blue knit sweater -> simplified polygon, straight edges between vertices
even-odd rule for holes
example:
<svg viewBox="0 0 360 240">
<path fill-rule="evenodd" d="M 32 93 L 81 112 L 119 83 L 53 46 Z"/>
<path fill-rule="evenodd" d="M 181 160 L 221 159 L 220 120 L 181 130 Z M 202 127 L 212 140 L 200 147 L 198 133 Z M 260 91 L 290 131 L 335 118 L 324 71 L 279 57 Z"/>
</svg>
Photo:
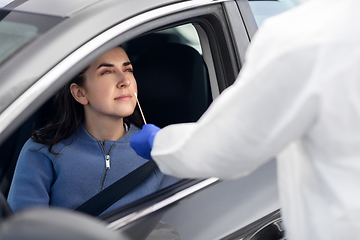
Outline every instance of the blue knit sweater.
<svg viewBox="0 0 360 240">
<path fill-rule="evenodd" d="M 102 189 L 107 187 L 140 166 L 148 161 L 135 154 L 129 143 L 132 135 L 138 132 L 138 128 L 132 125 L 126 135 L 117 141 L 109 141 L 107 140 L 103 143 L 93 138 L 82 125 L 78 128 L 78 133 L 54 145 L 53 150 L 60 154 L 55 156 L 48 151 L 48 146 L 34 142 L 30 138 L 24 145 L 18 160 L 8 197 L 8 202 L 14 211 L 18 211 L 26 208 L 38 206 L 53 206 L 74 209 L 96 194 Z M 150 176 L 137 186 L 121 199 L 104 212 L 104 213 L 118 208 L 174 183 L 178 181 L 178 179 L 165 175 L 157 169 L 152 172 Z M 110 159 L 106 165 L 106 155 L 110 155 Z"/>
</svg>

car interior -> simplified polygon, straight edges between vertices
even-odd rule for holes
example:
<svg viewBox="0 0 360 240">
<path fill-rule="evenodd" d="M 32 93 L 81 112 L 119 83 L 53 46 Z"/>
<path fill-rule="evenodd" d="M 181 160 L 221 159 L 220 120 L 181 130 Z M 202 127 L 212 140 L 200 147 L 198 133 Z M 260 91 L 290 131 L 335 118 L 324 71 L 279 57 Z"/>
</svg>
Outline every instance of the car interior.
<svg viewBox="0 0 360 240">
<path fill-rule="evenodd" d="M 176 27 L 173 28 L 147 34 L 131 40 L 121 45 L 126 51 L 133 65 L 134 73 L 138 86 L 139 101 L 147 122 L 152 123 L 162 128 L 170 124 L 176 123 L 197 121 L 210 104 L 212 100 L 210 85 L 207 68 L 201 53 L 200 42 L 196 43 L 199 47 L 194 47 L 194 44 L 186 38 L 186 34 L 181 33 Z M 0 200 L 5 201 L 8 193 L 15 168 L 17 159 L 23 145 L 31 135 L 32 131 L 44 125 L 56 112 L 54 97 L 49 100 L 19 127 L 0 147 L 0 157 L 6 161 L 0 161 L 0 188 L 5 198 L 1 198 Z M 0 210 L 5 215 L 10 213 L 11 209 L 6 208 Z M 187 27 L 195 29 L 191 24 L 187 24 Z"/>
</svg>

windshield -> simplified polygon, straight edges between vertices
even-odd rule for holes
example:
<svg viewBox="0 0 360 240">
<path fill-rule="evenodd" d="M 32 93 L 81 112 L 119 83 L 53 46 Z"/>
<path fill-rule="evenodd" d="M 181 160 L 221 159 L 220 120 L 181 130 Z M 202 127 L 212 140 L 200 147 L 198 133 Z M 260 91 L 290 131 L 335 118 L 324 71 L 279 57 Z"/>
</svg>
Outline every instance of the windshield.
<svg viewBox="0 0 360 240">
<path fill-rule="evenodd" d="M 31 14 L 0 9 L 0 65 L 4 63 L 6 59 L 11 58 L 15 53 L 55 25 L 63 19 L 60 18 L 49 16 Z"/>
</svg>

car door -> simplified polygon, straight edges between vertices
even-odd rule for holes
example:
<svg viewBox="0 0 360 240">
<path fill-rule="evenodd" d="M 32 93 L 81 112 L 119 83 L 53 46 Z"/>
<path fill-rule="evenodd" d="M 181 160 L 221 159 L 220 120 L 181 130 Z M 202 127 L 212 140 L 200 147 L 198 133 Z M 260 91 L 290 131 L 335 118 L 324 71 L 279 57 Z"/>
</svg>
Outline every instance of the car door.
<svg viewBox="0 0 360 240">
<path fill-rule="evenodd" d="M 164 229 L 171 232 L 176 232 L 173 237 L 181 237 L 181 239 L 232 239 L 236 236 L 244 235 L 255 239 L 255 233 L 269 224 L 280 221 L 278 209 L 279 207 L 277 193 L 275 161 L 271 161 L 248 177 L 233 181 L 220 182 L 216 179 L 199 180 L 179 183 L 179 184 L 135 204 L 125 209 L 120 209 L 101 218 L 109 222 L 109 228 L 118 230 L 123 234 L 132 239 L 141 239 L 146 237 L 150 239 Z M 141 25 L 142 31 L 147 34 L 152 34 L 158 30 L 164 31 L 190 24 L 195 30 L 200 42 L 202 53 L 208 72 L 213 99 L 227 87 L 233 83 L 243 63 L 246 49 L 256 26 L 246 1 L 224 1 L 222 2 L 208 2 L 203 5 L 190 6 L 185 10 L 179 7 L 179 11 Z M 281 235 L 282 229 L 278 227 L 277 234 Z M 173 4 L 174 8 L 182 5 Z M 248 13 L 246 22 L 242 19 L 246 17 Z"/>
</svg>

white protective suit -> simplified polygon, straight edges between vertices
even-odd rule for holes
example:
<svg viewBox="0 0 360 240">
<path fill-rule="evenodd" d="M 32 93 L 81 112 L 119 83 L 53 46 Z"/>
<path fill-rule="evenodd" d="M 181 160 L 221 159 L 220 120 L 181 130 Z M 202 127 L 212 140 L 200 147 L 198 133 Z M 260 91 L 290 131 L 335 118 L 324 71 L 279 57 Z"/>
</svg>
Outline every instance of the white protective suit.
<svg viewBox="0 0 360 240">
<path fill-rule="evenodd" d="M 164 173 L 185 178 L 193 178 L 214 176 L 224 179 L 240 177 L 250 173 L 261 164 L 276 155 L 278 160 L 278 182 L 282 209 L 287 235 L 290 240 L 303 240 L 360 239 L 360 31 L 358 25 L 360 21 L 360 0 L 312 0 L 266 21 L 258 32 L 248 50 L 245 64 L 236 82 L 219 96 L 197 123 L 172 125 L 160 130 L 155 138 L 151 155 Z"/>
</svg>

